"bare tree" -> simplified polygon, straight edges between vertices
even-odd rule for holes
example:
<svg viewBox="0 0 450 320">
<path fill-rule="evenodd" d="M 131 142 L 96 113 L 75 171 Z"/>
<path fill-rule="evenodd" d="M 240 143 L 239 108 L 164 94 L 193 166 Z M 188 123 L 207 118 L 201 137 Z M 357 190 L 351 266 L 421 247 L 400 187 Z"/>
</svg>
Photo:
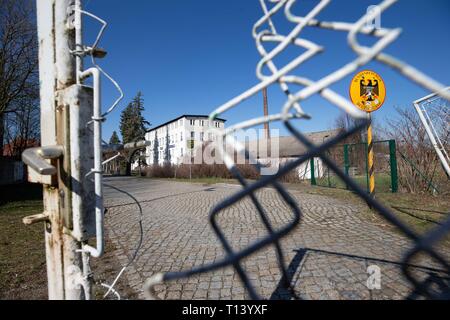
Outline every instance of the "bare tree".
<svg viewBox="0 0 450 320">
<path fill-rule="evenodd" d="M 341 129 L 348 130 L 360 124 L 362 120 L 354 119 L 348 113 L 341 112 L 338 116 L 334 121 L 333 127 L 336 129 Z M 367 135 L 366 131 L 362 130 L 347 139 L 347 143 L 360 143 L 366 141 L 366 135 Z M 373 133 L 373 137 L 374 141 L 380 140 L 382 138 L 380 133 L 383 131 L 379 128 L 377 119 L 373 113 L 371 119 L 372 127 L 374 128 Z"/>
<path fill-rule="evenodd" d="M 0 155 L 3 155 L 3 147 L 5 140 L 5 134 L 12 140 L 20 139 L 27 141 L 31 132 L 36 128 L 35 119 L 35 110 L 38 105 L 38 92 L 39 88 L 38 69 L 38 47 L 33 2 L 25 0 L 0 0 Z"/>
<path fill-rule="evenodd" d="M 416 193 L 426 191 L 430 191 L 430 183 L 435 183 L 439 178 L 440 163 L 436 153 L 427 135 L 425 128 L 422 124 L 417 113 L 411 108 L 405 108 L 395 107 L 398 117 L 386 120 L 385 132 L 388 137 L 397 141 L 397 147 L 402 161 L 398 161 L 399 169 L 399 182 L 402 189 L 407 192 Z"/>
<path fill-rule="evenodd" d="M 433 125 L 434 132 L 439 138 L 443 146 L 447 153 L 450 153 L 450 102 L 442 98 L 436 98 L 429 102 L 430 103 L 425 103 L 423 107 L 426 112 L 426 116 Z"/>
<path fill-rule="evenodd" d="M 38 144 L 40 132 L 40 112 L 38 103 L 38 100 L 31 97 L 26 99 L 20 104 L 17 105 L 14 112 L 7 113 L 5 117 L 5 125 L 4 132 L 5 140 L 8 144 L 9 148 L 9 156 L 19 158 L 24 150 L 30 147 L 36 146 Z"/>
<path fill-rule="evenodd" d="M 334 123 L 334 128 L 337 129 L 342 129 L 346 131 L 358 125 L 358 120 L 352 118 L 349 114 L 341 112 L 339 115 L 335 120 Z M 364 141 L 364 132 L 358 132 L 346 139 L 346 143 L 359 143 Z"/>
</svg>

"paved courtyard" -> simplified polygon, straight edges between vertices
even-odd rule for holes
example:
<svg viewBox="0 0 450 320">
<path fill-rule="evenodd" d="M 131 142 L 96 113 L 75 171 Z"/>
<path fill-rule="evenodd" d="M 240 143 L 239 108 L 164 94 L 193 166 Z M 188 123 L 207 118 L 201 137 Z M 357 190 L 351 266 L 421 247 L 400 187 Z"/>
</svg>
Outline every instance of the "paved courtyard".
<svg viewBox="0 0 450 320">
<path fill-rule="evenodd" d="M 281 241 L 289 271 L 290 281 L 298 297 L 305 299 L 401 299 L 411 294 L 412 288 L 401 273 L 399 263 L 403 252 L 412 245 L 409 241 L 398 234 L 367 221 L 356 206 L 323 196 L 303 194 L 298 191 L 289 191 L 301 206 L 303 216 L 300 226 Z M 181 183 L 132 178 L 108 178 L 106 182 L 131 194 L 140 202 L 143 209 L 144 240 L 137 258 L 123 275 L 130 286 L 143 298 L 143 284 L 147 278 L 158 272 L 179 271 L 220 260 L 224 256 L 224 252 L 208 221 L 208 213 L 215 204 L 238 191 L 240 186 L 221 184 L 207 186 L 200 184 Z M 163 299 L 248 299 L 247 295 L 233 267 L 156 286 L 158 296 Z M 122 266 L 126 265 L 133 253 L 139 239 L 139 212 L 137 207 L 127 195 L 106 187 L 105 204 L 108 209 L 106 220 L 107 235 L 116 247 L 115 255 Z M 219 223 L 234 249 L 243 248 L 267 234 L 250 200 L 246 199 L 220 213 Z M 265 299 L 293 299 L 292 294 L 281 285 L 281 277 L 273 247 L 268 247 L 245 260 L 242 264 L 261 297 Z M 257 195 L 274 225 L 279 228 L 292 221 L 292 215 L 287 206 L 273 189 L 262 189 Z M 377 266 L 381 273 L 381 289 L 368 290 L 367 284 L 369 266 Z M 414 269 L 421 277 L 427 275 L 431 268 L 441 268 L 424 257 L 415 262 L 419 267 Z"/>
</svg>

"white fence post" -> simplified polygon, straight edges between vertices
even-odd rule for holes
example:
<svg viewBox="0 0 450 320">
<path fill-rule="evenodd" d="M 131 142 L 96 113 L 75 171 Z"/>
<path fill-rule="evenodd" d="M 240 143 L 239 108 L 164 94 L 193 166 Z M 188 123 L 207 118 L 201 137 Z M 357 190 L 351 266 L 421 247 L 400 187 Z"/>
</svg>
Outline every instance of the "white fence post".
<svg viewBox="0 0 450 320">
<path fill-rule="evenodd" d="M 75 48 L 75 30 L 70 22 L 70 9 L 74 4 L 74 0 L 37 0 L 37 22 L 38 26 L 41 110 L 41 133 L 42 149 L 52 146 L 62 151 L 62 156 L 51 161 L 58 173 L 47 177 L 43 176 L 38 180 L 44 183 L 44 213 L 47 218 L 45 225 L 45 237 L 49 300 L 72 300 L 89 299 L 91 295 L 91 284 L 88 258 L 85 253 L 79 253 L 83 242 L 92 236 L 90 222 L 94 211 L 92 197 L 85 197 L 92 189 L 92 182 L 85 180 L 85 175 L 92 167 L 93 161 L 88 149 L 92 144 L 92 137 L 86 125 L 92 116 L 92 89 L 77 86 L 76 57 L 71 51 Z M 56 158 L 54 149 L 49 148 L 49 154 Z"/>
</svg>

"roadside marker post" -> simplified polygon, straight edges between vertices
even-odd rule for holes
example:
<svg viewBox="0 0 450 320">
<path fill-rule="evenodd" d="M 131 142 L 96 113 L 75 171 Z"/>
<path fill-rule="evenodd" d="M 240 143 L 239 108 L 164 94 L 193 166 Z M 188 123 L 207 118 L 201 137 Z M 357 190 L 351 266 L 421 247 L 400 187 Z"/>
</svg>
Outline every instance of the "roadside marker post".
<svg viewBox="0 0 450 320">
<path fill-rule="evenodd" d="M 375 167 L 374 160 L 373 139 L 372 120 L 371 113 L 381 108 L 385 101 L 386 95 L 386 91 L 385 84 L 380 75 L 373 71 L 369 70 L 364 70 L 355 75 L 350 84 L 350 97 L 353 104 L 361 110 L 367 112 L 370 121 L 369 122 L 367 130 L 367 150 L 369 185 L 370 196 L 375 197 Z"/>
</svg>

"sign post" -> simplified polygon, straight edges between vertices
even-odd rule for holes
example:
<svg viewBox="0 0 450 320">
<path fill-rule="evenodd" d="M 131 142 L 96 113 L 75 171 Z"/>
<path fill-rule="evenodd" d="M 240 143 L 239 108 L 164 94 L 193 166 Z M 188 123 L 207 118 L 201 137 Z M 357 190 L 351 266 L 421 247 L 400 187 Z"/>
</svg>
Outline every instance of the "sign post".
<svg viewBox="0 0 450 320">
<path fill-rule="evenodd" d="M 384 104 L 386 95 L 386 90 L 384 82 L 380 75 L 373 71 L 366 70 L 357 74 L 352 80 L 350 87 L 350 96 L 354 105 L 360 109 L 368 113 L 369 117 L 369 122 L 367 130 L 368 160 L 369 189 L 371 196 L 375 196 L 375 177 L 374 156 L 373 143 L 372 120 L 371 113 L 379 109 Z"/>
<path fill-rule="evenodd" d="M 369 115 L 369 122 L 367 131 L 368 155 L 368 166 L 369 184 L 369 188 L 371 196 L 374 196 L 375 192 L 375 185 L 374 164 L 374 158 L 373 145 L 372 124 L 372 118 L 370 114 Z"/>
</svg>

